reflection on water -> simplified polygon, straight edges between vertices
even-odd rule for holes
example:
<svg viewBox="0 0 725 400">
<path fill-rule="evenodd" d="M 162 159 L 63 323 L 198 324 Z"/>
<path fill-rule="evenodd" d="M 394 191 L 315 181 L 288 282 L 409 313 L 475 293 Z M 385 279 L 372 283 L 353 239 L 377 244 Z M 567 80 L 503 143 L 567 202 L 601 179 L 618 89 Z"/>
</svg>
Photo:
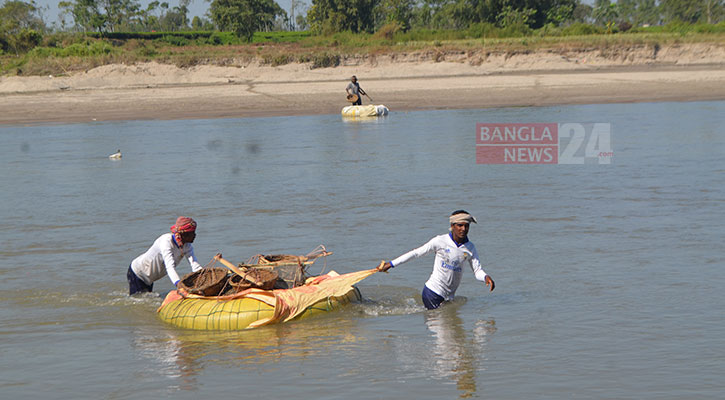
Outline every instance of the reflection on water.
<svg viewBox="0 0 725 400">
<path fill-rule="evenodd" d="M 384 123 L 386 117 L 344 117 L 343 116 L 342 121 L 346 123 L 358 123 L 373 124 Z"/>
<path fill-rule="evenodd" d="M 185 351 L 183 344 L 177 337 L 168 331 L 161 333 L 138 329 L 135 333 L 132 344 L 138 360 L 147 363 L 143 375 L 148 377 L 161 376 L 171 380 L 168 389 L 193 390 L 198 387 L 197 376 L 196 360 Z"/>
<path fill-rule="evenodd" d="M 321 360 L 344 365 L 338 372 L 339 383 L 356 381 L 364 369 L 358 364 L 368 362 L 361 354 L 367 351 L 373 359 L 380 358 L 380 352 L 389 353 L 378 337 L 365 333 L 364 319 L 351 318 L 350 309 L 334 314 L 238 332 L 185 330 L 168 327 L 139 327 L 133 330 L 132 346 L 136 359 L 144 361 L 143 376 L 150 381 L 166 381 L 166 392 L 199 390 L 204 384 L 204 379 L 213 369 L 221 368 L 226 371 L 236 371 L 239 375 L 248 377 L 261 369 L 271 376 L 284 375 L 287 367 L 299 365 L 315 365 Z M 488 337 L 496 331 L 495 320 L 464 321 L 460 313 L 466 298 L 460 297 L 453 302 L 436 310 L 417 312 L 411 315 L 423 315 L 425 324 L 431 335 L 428 353 L 409 357 L 409 348 L 395 358 L 404 370 L 419 371 L 427 378 L 455 383 L 460 398 L 472 398 L 483 389 L 477 379 L 483 367 Z M 360 308 L 352 307 L 353 312 L 360 313 Z M 408 375 L 409 380 L 416 375 Z M 392 362 L 381 362 L 388 365 Z"/>
<path fill-rule="evenodd" d="M 337 354 L 341 359 L 350 348 L 359 348 L 370 344 L 368 339 L 356 333 L 355 320 L 321 316 L 314 316 L 300 321 L 240 331 L 199 331 L 179 329 L 169 327 L 160 332 L 149 328 L 139 328 L 134 331 L 133 347 L 139 358 L 147 361 L 152 365 L 147 372 L 153 375 L 159 375 L 169 380 L 168 390 L 180 389 L 187 390 L 197 389 L 200 384 L 197 379 L 207 366 L 217 366 L 221 365 L 230 370 L 253 371 L 261 366 L 269 371 L 270 367 L 280 363 L 297 364 L 326 355 Z"/>
<path fill-rule="evenodd" d="M 486 358 L 484 353 L 487 336 L 496 331 L 494 319 L 486 321 L 480 320 L 476 322 L 472 337 L 468 338 L 463 322 L 459 314 L 461 300 L 457 300 L 438 309 L 425 312 L 425 324 L 434 335 L 434 345 L 432 352 L 434 359 L 433 370 L 433 378 L 447 378 L 455 381 L 461 398 L 468 398 L 473 396 L 477 393 L 476 372 L 479 368 L 479 363 Z"/>
<path fill-rule="evenodd" d="M 184 398 L 228 398 L 233 384 L 251 386 L 259 397 L 339 399 L 342 393 L 355 393 L 357 398 L 417 398 L 488 397 L 499 399 L 558 398 L 575 393 L 582 398 L 633 398 L 664 394 L 680 398 L 718 398 L 723 389 L 722 341 L 725 274 L 721 243 L 725 230 L 717 217 L 725 214 L 725 136 L 721 134 L 725 101 L 393 113 L 389 118 L 342 122 L 340 115 L 196 121 L 142 121 L 33 127 L 0 127 L 0 219 L 4 225 L 0 259 L 0 345 L 3 398 L 58 397 L 58 393 L 73 393 L 76 398 L 165 398 L 171 392 Z M 171 284 L 168 279 L 158 281 L 154 294 L 129 299 L 125 275 L 129 262 L 180 214 L 194 215 L 200 223 L 195 252 L 202 261 L 221 251 L 228 259 L 242 261 L 259 252 L 303 254 L 323 242 L 334 253 L 327 268 L 343 273 L 371 267 L 427 240 L 446 226 L 446 215 L 458 207 L 475 210 L 482 220 L 470 233 L 498 287 L 492 294 L 469 276 L 457 293 L 470 299 L 429 313 L 420 304 L 420 288 L 430 274 L 430 260 L 420 260 L 360 283 L 365 302 L 327 316 L 253 331 L 226 333 L 182 331 L 162 324 L 155 311 Z M 478 122 L 587 122 L 611 122 L 616 165 L 505 166 L 475 164 L 474 128 Z M 551 275 L 566 283 L 566 295 L 550 286 Z M 124 152 L 122 162 L 110 162 L 107 155 L 119 148 Z"/>
</svg>

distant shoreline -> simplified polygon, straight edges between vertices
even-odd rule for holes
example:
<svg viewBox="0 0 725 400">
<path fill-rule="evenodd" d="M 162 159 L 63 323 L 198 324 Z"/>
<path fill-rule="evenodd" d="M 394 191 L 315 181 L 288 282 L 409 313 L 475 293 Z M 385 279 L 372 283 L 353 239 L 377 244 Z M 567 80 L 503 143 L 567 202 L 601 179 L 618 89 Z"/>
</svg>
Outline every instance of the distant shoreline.
<svg viewBox="0 0 725 400">
<path fill-rule="evenodd" d="M 538 52 L 511 55 L 491 55 L 479 61 L 464 58 L 440 61 L 416 61 L 414 57 L 391 59 L 364 60 L 333 68 L 310 69 L 309 65 L 291 64 L 274 67 L 257 64 L 233 67 L 201 66 L 184 69 L 165 64 L 109 65 L 64 77 L 0 77 L 0 125 L 25 125 L 83 123 L 95 121 L 197 119 L 336 114 L 345 106 L 344 89 L 350 75 L 358 75 L 362 87 L 374 98 L 373 104 L 385 104 L 392 112 L 422 110 L 541 106 L 576 104 L 711 100 L 725 100 L 725 46 L 699 44 L 660 49 L 656 60 L 649 59 L 649 53 L 641 49 L 602 58 L 597 52 L 569 54 Z"/>
</svg>

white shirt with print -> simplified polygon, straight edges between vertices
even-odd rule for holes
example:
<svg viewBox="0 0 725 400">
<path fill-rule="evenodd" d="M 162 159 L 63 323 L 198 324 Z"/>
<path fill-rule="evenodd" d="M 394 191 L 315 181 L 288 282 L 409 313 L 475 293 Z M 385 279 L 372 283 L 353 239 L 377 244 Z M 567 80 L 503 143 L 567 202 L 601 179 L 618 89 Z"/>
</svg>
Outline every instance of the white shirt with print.
<svg viewBox="0 0 725 400">
<path fill-rule="evenodd" d="M 390 262 L 394 266 L 407 262 L 413 258 L 417 258 L 435 250 L 436 255 L 432 274 L 425 284 L 429 289 L 447 300 L 452 300 L 460 283 L 463 271 L 462 266 L 467 263 L 474 273 L 477 280 L 485 281 L 486 274 L 481 265 L 477 251 L 473 243 L 469 241 L 459 245 L 454 241 L 450 233 L 436 236 L 422 246 L 402 255 Z"/>
</svg>

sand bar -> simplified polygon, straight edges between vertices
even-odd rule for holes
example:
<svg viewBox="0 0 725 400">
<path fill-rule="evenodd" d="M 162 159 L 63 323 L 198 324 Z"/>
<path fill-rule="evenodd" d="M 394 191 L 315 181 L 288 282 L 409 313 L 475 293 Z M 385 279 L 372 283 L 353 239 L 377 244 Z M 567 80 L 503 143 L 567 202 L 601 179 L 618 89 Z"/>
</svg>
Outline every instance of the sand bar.
<svg viewBox="0 0 725 400">
<path fill-rule="evenodd" d="M 310 69 L 308 64 L 290 64 L 276 67 L 254 64 L 227 67 L 201 66 L 185 69 L 154 63 L 135 65 L 107 65 L 67 76 L 0 77 L 0 125 L 24 125 L 119 120 L 222 118 L 289 115 L 335 114 L 345 105 L 344 90 L 350 75 L 356 74 L 375 104 L 386 104 L 393 113 L 397 111 L 627 102 L 725 100 L 725 45 L 677 52 L 662 48 L 656 61 L 645 51 L 636 57 L 631 54 L 597 58 L 596 54 L 577 53 L 570 56 L 547 52 L 501 57 L 490 55 L 483 60 L 469 54 L 435 61 L 416 56 L 354 60 L 335 68 Z"/>
</svg>

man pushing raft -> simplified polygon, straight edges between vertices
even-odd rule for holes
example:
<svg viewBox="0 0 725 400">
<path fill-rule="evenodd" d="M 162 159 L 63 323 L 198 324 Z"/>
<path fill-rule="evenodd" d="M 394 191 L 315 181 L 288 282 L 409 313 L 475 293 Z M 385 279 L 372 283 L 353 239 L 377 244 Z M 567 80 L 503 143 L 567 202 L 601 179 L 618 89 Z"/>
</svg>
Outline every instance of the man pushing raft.
<svg viewBox="0 0 725 400">
<path fill-rule="evenodd" d="M 201 270 L 202 266 L 197 262 L 192 244 L 196 236 L 196 223 L 192 218 L 180 216 L 170 229 L 171 233 L 166 233 L 158 237 L 147 251 L 137 257 L 131 262 L 127 274 L 127 278 L 129 285 L 129 295 L 153 291 L 154 282 L 168 275 L 174 286 L 178 286 L 180 278 L 176 271 L 176 267 L 182 258 L 186 257 L 194 272 Z"/>
</svg>

